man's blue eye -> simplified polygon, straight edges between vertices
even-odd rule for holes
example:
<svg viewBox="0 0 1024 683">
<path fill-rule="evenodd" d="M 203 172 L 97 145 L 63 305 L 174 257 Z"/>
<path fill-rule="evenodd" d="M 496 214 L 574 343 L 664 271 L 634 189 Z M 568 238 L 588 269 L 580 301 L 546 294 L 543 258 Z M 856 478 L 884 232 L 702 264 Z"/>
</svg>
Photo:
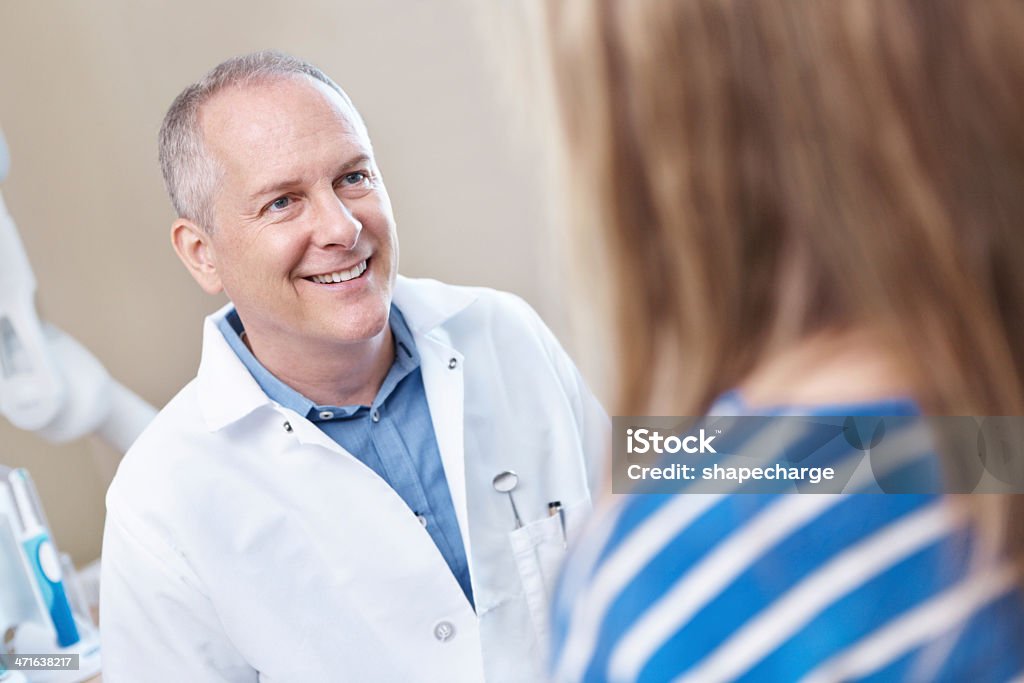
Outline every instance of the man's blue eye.
<svg viewBox="0 0 1024 683">
<path fill-rule="evenodd" d="M 286 208 L 290 203 L 290 199 L 287 197 L 280 197 L 272 202 L 269 207 L 273 209 L 280 210 Z"/>
<path fill-rule="evenodd" d="M 348 174 L 344 177 L 345 181 L 350 184 L 357 184 L 362 182 L 367 179 L 367 174 L 361 171 Z"/>
</svg>

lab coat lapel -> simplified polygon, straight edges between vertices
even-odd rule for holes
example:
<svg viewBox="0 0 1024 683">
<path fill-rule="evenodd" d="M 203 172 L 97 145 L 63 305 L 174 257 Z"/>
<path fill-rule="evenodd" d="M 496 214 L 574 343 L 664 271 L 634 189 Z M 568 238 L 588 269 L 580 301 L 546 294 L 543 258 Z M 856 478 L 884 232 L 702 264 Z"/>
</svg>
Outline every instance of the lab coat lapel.
<svg viewBox="0 0 1024 683">
<path fill-rule="evenodd" d="M 472 551 L 468 523 L 464 445 L 464 370 L 463 355 L 453 346 L 447 323 L 476 301 L 477 293 L 470 288 L 453 287 L 429 279 L 413 280 L 398 276 L 394 293 L 394 301 L 409 325 L 421 358 L 421 370 L 435 434 L 467 558 L 472 568 Z"/>
<path fill-rule="evenodd" d="M 467 512 L 466 482 L 464 456 L 464 402 L 463 355 L 451 346 L 449 334 L 442 328 L 436 328 L 429 333 L 415 339 L 421 358 L 421 368 L 425 390 L 435 434 L 468 562 L 472 567 L 472 555 Z"/>
</svg>

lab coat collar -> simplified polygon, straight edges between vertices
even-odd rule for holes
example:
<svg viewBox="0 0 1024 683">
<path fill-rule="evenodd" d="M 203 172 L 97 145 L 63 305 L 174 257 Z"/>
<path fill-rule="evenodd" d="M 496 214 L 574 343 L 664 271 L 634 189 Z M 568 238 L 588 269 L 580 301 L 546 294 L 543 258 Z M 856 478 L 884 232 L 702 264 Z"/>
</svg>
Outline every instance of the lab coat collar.
<svg viewBox="0 0 1024 683">
<path fill-rule="evenodd" d="M 411 331 L 415 334 L 424 335 L 443 324 L 466 308 L 478 298 L 472 289 L 451 286 L 432 279 L 414 279 L 398 276 L 394 292 L 394 303 L 402 313 Z"/>
<path fill-rule="evenodd" d="M 209 431 L 217 431 L 243 418 L 261 407 L 273 405 L 224 338 L 217 325 L 217 321 L 228 313 L 234 305 L 229 303 L 204 320 L 202 356 L 197 376 L 198 403 L 204 420 Z M 393 298 L 414 336 L 426 335 L 462 311 L 476 300 L 476 294 L 470 289 L 449 286 L 435 280 L 418 280 L 398 276 Z"/>
<path fill-rule="evenodd" d="M 204 421 L 210 431 L 217 431 L 242 418 L 263 406 L 271 405 L 271 401 L 232 349 L 218 327 L 217 322 L 232 310 L 233 304 L 229 303 L 204 320 L 202 353 L 196 380 L 198 405 Z"/>
</svg>

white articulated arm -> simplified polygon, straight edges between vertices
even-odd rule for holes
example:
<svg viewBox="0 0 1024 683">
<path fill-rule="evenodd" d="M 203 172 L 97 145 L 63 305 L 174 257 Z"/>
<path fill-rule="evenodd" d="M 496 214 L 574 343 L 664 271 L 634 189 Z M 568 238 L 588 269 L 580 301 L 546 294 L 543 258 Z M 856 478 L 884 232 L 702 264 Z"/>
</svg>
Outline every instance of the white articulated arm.
<svg viewBox="0 0 1024 683">
<path fill-rule="evenodd" d="M 39 321 L 34 304 L 36 281 L 15 224 L 0 194 L 0 412 L 17 427 L 34 432 L 52 441 L 63 442 L 95 433 L 121 452 L 126 450 L 155 414 L 155 410 L 139 397 L 113 380 L 95 357 L 66 334 Z M 10 167 L 10 160 L 5 140 L 0 132 L 0 184 L 5 179 Z"/>
</svg>

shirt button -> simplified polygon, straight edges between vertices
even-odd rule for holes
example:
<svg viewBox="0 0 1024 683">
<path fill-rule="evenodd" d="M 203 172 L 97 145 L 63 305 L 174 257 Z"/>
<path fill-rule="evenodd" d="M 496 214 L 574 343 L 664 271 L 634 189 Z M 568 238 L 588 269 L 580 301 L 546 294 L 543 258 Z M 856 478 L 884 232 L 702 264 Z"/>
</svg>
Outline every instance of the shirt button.
<svg viewBox="0 0 1024 683">
<path fill-rule="evenodd" d="M 293 431 L 293 429 L 290 423 L 291 422 L 285 421 L 283 425 L 284 430 L 289 433 Z"/>
<path fill-rule="evenodd" d="M 419 514 L 417 518 L 422 527 L 426 528 L 428 524 L 428 521 L 425 515 Z"/>
<path fill-rule="evenodd" d="M 449 361 L 448 365 L 449 369 L 454 369 L 456 368 L 458 363 L 456 358 L 452 357 Z"/>
<path fill-rule="evenodd" d="M 380 420 L 380 415 L 379 410 L 375 409 L 372 413 L 371 418 L 374 423 L 378 423 Z"/>
<path fill-rule="evenodd" d="M 319 413 L 319 417 L 324 420 L 331 420 L 334 416 L 334 412 L 324 410 Z"/>
<path fill-rule="evenodd" d="M 455 628 L 449 621 L 441 621 L 434 626 L 434 635 L 437 640 L 441 642 L 445 642 L 451 640 L 455 634 Z"/>
</svg>

